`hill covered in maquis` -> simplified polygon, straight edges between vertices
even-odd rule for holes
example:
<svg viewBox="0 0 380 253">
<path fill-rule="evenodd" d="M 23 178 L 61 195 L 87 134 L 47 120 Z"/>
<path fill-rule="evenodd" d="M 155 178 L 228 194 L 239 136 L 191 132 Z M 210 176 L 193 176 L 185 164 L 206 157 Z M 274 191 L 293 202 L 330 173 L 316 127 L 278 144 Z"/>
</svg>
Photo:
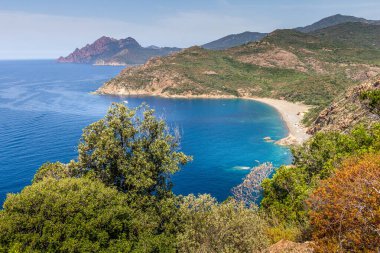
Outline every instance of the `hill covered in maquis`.
<svg viewBox="0 0 380 253">
<path fill-rule="evenodd" d="M 266 97 L 303 102 L 316 107 L 306 119 L 310 121 L 315 118 L 317 112 L 328 105 L 335 97 L 351 86 L 378 75 L 380 71 L 380 49 L 378 44 L 380 33 L 380 26 L 358 23 L 341 24 L 315 31 L 311 35 L 294 30 L 276 30 L 260 41 L 224 50 L 214 51 L 208 50 L 198 47 L 191 47 L 173 55 L 151 59 L 144 65 L 124 69 L 119 75 L 104 84 L 97 92 L 101 94 L 132 95 L 151 95 L 197 97 Z"/>
</svg>

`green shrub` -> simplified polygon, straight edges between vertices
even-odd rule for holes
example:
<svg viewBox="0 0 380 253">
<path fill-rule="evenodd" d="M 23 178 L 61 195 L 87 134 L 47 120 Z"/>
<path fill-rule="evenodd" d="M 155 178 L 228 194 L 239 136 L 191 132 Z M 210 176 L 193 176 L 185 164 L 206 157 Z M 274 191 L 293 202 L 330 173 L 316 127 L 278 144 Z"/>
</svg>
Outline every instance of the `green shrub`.
<svg viewBox="0 0 380 253">
<path fill-rule="evenodd" d="M 380 90 L 378 89 L 376 90 L 366 91 L 361 93 L 360 96 L 361 99 L 364 100 L 368 100 L 369 102 L 369 106 L 373 109 L 380 113 Z"/>
<path fill-rule="evenodd" d="M 180 209 L 180 213 L 182 225 L 182 230 L 177 237 L 178 241 L 178 248 L 180 252 L 207 252 L 211 253 L 234 252 L 260 252 L 267 247 L 270 241 L 267 233 L 268 225 L 264 218 L 261 216 L 256 208 L 246 208 L 244 204 L 231 200 L 218 204 L 216 200 L 209 195 L 201 195 L 197 197 L 190 195 L 183 199 Z"/>
</svg>

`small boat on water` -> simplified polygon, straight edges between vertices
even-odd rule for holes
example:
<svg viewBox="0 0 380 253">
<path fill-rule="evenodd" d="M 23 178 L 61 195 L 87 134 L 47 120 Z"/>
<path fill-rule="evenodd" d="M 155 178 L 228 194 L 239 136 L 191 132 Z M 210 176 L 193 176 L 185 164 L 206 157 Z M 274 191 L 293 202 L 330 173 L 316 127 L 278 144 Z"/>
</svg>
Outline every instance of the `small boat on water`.
<svg viewBox="0 0 380 253">
<path fill-rule="evenodd" d="M 126 104 L 128 104 L 128 101 L 126 100 L 122 101 Z"/>
</svg>

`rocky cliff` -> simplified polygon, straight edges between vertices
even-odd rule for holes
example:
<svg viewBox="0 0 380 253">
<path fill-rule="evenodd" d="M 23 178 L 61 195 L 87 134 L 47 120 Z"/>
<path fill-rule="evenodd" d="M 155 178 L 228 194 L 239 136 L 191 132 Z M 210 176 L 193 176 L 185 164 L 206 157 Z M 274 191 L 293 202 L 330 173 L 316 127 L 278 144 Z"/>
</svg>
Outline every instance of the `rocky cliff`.
<svg viewBox="0 0 380 253">
<path fill-rule="evenodd" d="M 118 40 L 113 38 L 103 36 L 91 44 L 87 44 L 84 48 L 77 49 L 66 57 L 60 57 L 57 61 L 60 63 L 80 63 L 85 64 L 108 65 L 132 65 L 145 63 L 149 58 L 157 56 L 164 56 L 180 50 L 179 48 L 175 48 L 163 47 L 165 48 L 151 46 L 146 48 L 141 46 L 136 40 L 130 37 Z"/>
<path fill-rule="evenodd" d="M 319 131 L 323 131 L 336 130 L 344 132 L 349 130 L 357 124 L 362 123 L 368 125 L 370 125 L 375 122 L 379 122 L 380 120 L 379 108 L 375 108 L 370 105 L 370 101 L 362 96 L 368 91 L 380 91 L 380 79 L 374 81 L 369 81 L 348 90 L 345 94 L 340 96 L 328 107 L 321 112 L 313 124 L 308 130 L 308 134 L 313 134 Z"/>
</svg>

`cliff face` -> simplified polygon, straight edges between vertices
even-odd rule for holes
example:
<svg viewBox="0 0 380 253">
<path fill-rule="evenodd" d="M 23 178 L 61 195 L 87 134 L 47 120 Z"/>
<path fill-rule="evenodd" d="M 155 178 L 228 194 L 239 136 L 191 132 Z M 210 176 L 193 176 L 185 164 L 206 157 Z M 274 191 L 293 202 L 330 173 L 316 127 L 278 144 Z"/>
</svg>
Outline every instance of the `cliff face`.
<svg viewBox="0 0 380 253">
<path fill-rule="evenodd" d="M 60 57 L 57 61 L 61 63 L 80 63 L 85 64 L 108 65 L 124 65 L 143 64 L 150 58 L 156 56 L 163 56 L 181 50 L 177 48 L 170 48 L 166 47 L 162 48 L 158 47 L 150 47 L 144 48 L 134 39 L 130 37 L 118 40 L 116 39 L 103 36 L 91 44 L 87 44 L 84 48 L 77 49 L 66 57 Z"/>
<path fill-rule="evenodd" d="M 308 130 L 308 134 L 313 134 L 319 131 L 325 131 L 336 130 L 344 132 L 350 130 L 355 125 L 359 123 L 367 124 L 369 125 L 375 122 L 379 122 L 380 118 L 379 111 L 371 107 L 368 100 L 364 99 L 361 95 L 365 92 L 370 91 L 380 90 L 380 78 L 376 81 L 369 81 L 350 89 L 343 95 L 339 97 L 327 108 L 322 111 L 312 125 Z"/>
</svg>

